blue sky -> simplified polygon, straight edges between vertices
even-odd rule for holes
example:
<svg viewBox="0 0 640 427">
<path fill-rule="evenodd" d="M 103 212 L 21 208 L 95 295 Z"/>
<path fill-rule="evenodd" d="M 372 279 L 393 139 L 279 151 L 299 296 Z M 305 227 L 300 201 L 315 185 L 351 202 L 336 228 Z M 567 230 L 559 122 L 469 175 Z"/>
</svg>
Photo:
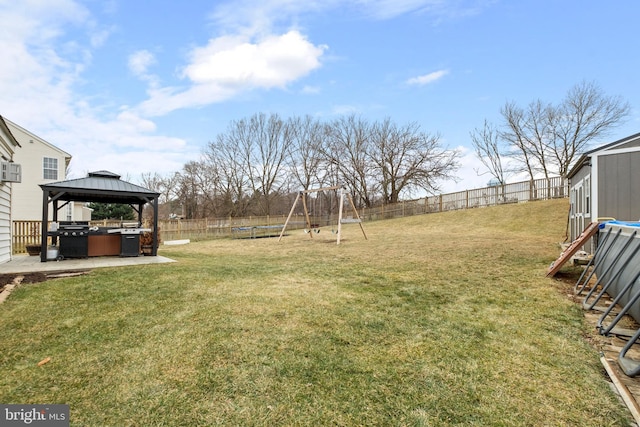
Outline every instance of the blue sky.
<svg viewBox="0 0 640 427">
<path fill-rule="evenodd" d="M 310 115 L 326 121 L 352 112 L 373 121 L 388 117 L 400 125 L 416 121 L 426 133 L 439 134 L 443 145 L 461 151 L 460 182 L 443 183 L 444 192 L 484 186 L 490 177 L 473 172 L 481 167 L 473 153 L 469 133 L 487 120 L 498 123 L 500 107 L 511 100 L 524 107 L 534 100 L 558 103 L 570 88 L 584 81 L 596 83 L 606 95 L 620 96 L 631 105 L 631 117 L 600 144 L 640 132 L 640 98 L 637 20 L 640 15 L 640 2 L 629 0 L 610 2 L 586 0 L 240 0 L 229 1 L 55 0 L 0 0 L 0 49 L 3 59 L 0 69 L 0 114 L 73 155 L 70 177 L 80 177 L 93 170 L 107 169 L 137 183 L 142 172 L 155 172 L 164 175 L 179 171 L 186 162 L 199 159 L 202 148 L 227 128 L 230 122 L 261 112 L 276 113 L 283 117 Z"/>
</svg>

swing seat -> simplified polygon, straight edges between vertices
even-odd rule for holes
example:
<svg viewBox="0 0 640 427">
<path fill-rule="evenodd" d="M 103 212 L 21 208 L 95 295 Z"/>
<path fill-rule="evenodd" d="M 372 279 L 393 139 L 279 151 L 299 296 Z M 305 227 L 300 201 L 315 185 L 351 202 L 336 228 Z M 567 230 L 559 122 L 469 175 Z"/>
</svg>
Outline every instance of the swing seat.
<svg viewBox="0 0 640 427">
<path fill-rule="evenodd" d="M 361 223 L 361 220 L 357 218 L 343 218 L 341 221 L 342 224 L 357 223 Z"/>
</svg>

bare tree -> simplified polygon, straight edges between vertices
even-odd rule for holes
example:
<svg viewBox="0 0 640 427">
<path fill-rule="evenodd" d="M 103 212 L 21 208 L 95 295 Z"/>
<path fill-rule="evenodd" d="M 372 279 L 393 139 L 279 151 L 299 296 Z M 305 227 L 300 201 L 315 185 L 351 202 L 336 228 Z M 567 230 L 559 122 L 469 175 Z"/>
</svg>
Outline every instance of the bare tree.
<svg viewBox="0 0 640 427">
<path fill-rule="evenodd" d="M 476 156 L 482 163 L 488 171 L 481 174 L 478 169 L 476 172 L 479 176 L 488 173 L 498 181 L 502 185 L 506 183 L 507 173 L 506 166 L 503 164 L 504 154 L 500 132 L 486 120 L 482 129 L 475 128 L 470 134 L 471 140 L 475 150 Z"/>
<path fill-rule="evenodd" d="M 552 107 L 548 105 L 543 105 L 540 100 L 530 103 L 526 111 L 512 103 L 508 103 L 500 110 L 504 120 L 504 126 L 506 130 L 502 132 L 502 138 L 508 142 L 512 148 L 511 155 L 520 165 L 519 171 L 526 172 L 532 182 L 538 172 L 542 172 L 545 177 L 549 178 L 549 150 L 548 145 L 551 134 L 551 129 L 548 119 Z"/>
<path fill-rule="evenodd" d="M 291 142 L 288 126 L 277 114 L 268 115 L 261 113 L 253 116 L 249 120 L 243 119 L 232 123 L 230 131 L 228 135 L 230 143 L 235 144 L 239 147 L 241 164 L 248 181 L 251 187 L 252 197 L 257 198 L 259 213 L 264 215 L 271 214 L 272 200 L 279 196 L 279 192 L 282 186 L 286 185 L 285 163 Z"/>
<path fill-rule="evenodd" d="M 308 115 L 307 116 L 290 118 L 287 122 L 291 139 L 288 152 L 287 167 L 290 174 L 290 182 L 294 189 L 290 189 L 290 192 L 296 192 L 301 188 L 305 190 L 326 186 L 327 172 L 327 162 L 323 154 L 323 147 L 326 128 L 321 122 Z M 303 195 L 310 206 L 312 196 L 316 199 L 324 197 L 324 194 L 316 193 L 307 193 Z M 326 212 L 315 212 L 317 216 Z M 327 212 L 331 211 L 328 206 Z"/>
<path fill-rule="evenodd" d="M 458 151 L 442 148 L 439 144 L 439 136 L 423 133 L 417 123 L 410 123 L 404 126 L 397 126 L 388 118 L 381 123 L 375 124 L 371 129 L 371 142 L 369 150 L 369 155 L 374 167 L 375 175 L 379 177 L 379 186 L 385 203 L 398 203 L 401 194 L 420 189 L 433 194 L 439 190 L 438 181 L 449 178 L 453 178 L 453 174 L 458 168 L 457 159 L 459 155 Z"/>
<path fill-rule="evenodd" d="M 194 219 L 199 217 L 200 212 L 199 212 L 201 196 L 199 183 L 200 165 L 198 162 L 192 161 L 183 166 L 179 187 L 179 198 L 183 207 L 184 213 L 186 219 Z"/>
<path fill-rule="evenodd" d="M 159 199 L 158 201 L 161 206 L 160 210 L 164 215 L 168 216 L 175 210 L 171 205 L 175 203 L 179 203 L 178 198 L 178 188 L 181 176 L 178 172 L 175 172 L 166 176 L 162 176 L 157 173 L 146 173 L 141 176 L 142 185 L 147 188 L 160 193 Z"/>
<path fill-rule="evenodd" d="M 619 97 L 605 95 L 595 83 L 583 82 L 570 89 L 561 104 L 552 111 L 549 117 L 550 125 L 553 131 L 550 143 L 550 156 L 556 173 L 565 178 L 577 155 L 586 150 L 591 142 L 599 138 L 609 135 L 612 130 L 626 119 L 630 112 L 630 106 Z"/>
<path fill-rule="evenodd" d="M 606 96 L 595 83 L 584 82 L 573 87 L 558 106 L 546 104 L 539 100 L 531 102 L 526 110 L 508 102 L 501 110 L 505 129 L 501 136 L 514 148 L 513 155 L 533 181 L 535 174 L 542 173 L 548 180 L 553 173 L 565 178 L 578 153 L 585 150 L 592 141 L 607 135 L 628 116 L 631 107 L 619 97 Z"/>
<path fill-rule="evenodd" d="M 310 189 L 312 185 L 316 185 L 321 186 L 325 185 L 326 175 L 326 168 L 323 166 L 326 160 L 323 155 L 323 151 L 324 137 L 326 128 L 323 124 L 309 116 L 302 117 L 304 118 L 296 117 L 289 119 L 287 124 L 291 140 L 289 147 L 288 158 L 288 166 L 295 184 L 305 190 Z"/>
<path fill-rule="evenodd" d="M 246 174 L 242 166 L 241 150 L 234 140 L 226 134 L 219 134 L 214 142 L 210 142 L 204 152 L 204 161 L 211 165 L 217 172 L 218 176 L 218 204 L 220 207 L 220 214 L 226 216 L 244 216 L 248 214 L 249 204 L 249 195 L 250 191 Z"/>
<path fill-rule="evenodd" d="M 368 153 L 370 149 L 371 124 L 354 115 L 336 119 L 328 125 L 328 142 L 324 148 L 324 154 L 328 161 L 335 167 L 340 183 L 348 187 L 356 204 L 371 207 L 374 202 L 375 195 L 378 190 L 374 176 L 374 166 L 371 162 Z"/>
</svg>

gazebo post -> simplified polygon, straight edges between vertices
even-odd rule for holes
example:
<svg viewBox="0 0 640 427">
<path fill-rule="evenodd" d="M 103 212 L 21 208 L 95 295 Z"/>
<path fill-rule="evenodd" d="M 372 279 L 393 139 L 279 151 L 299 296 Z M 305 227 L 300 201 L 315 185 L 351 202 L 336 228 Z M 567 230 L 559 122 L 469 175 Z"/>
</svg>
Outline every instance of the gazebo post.
<svg viewBox="0 0 640 427">
<path fill-rule="evenodd" d="M 48 203 L 49 193 L 43 190 L 43 207 L 42 211 L 41 232 L 41 248 L 40 252 L 41 262 L 47 262 L 47 249 L 46 245 L 47 239 L 47 229 L 48 209 L 49 201 Z"/>
<path fill-rule="evenodd" d="M 152 256 L 157 256 L 157 251 L 159 243 L 158 240 L 158 197 L 154 197 L 152 200 L 153 212 L 154 213 L 153 218 L 153 237 Z"/>
<path fill-rule="evenodd" d="M 137 210 L 138 214 L 138 218 L 137 221 L 140 226 L 142 225 L 143 215 L 143 207 L 144 205 L 141 201 L 138 205 L 138 209 Z"/>
</svg>

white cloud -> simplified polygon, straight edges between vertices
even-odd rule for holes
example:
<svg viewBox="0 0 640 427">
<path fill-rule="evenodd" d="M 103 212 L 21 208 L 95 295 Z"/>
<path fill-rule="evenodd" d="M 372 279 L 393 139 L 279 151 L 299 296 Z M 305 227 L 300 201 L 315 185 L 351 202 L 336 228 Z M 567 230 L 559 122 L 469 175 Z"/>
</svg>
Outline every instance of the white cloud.
<svg viewBox="0 0 640 427">
<path fill-rule="evenodd" d="M 284 88 L 290 83 L 305 76 L 321 65 L 320 58 L 327 47 L 314 45 L 298 32 L 293 30 L 281 35 L 270 35 L 254 42 L 244 36 L 224 36 L 211 39 L 207 45 L 193 49 L 189 56 L 190 62 L 182 71 L 182 77 L 187 79 L 190 84 L 187 88 L 169 87 L 149 89 L 149 98 L 140 105 L 138 109 L 142 114 L 153 116 L 162 115 L 179 108 L 197 107 L 223 101 L 243 91 L 257 88 L 261 89 Z"/>
<path fill-rule="evenodd" d="M 73 177 L 83 176 L 89 171 L 106 169 L 123 175 L 128 172 L 139 174 L 146 172 L 168 173 L 180 170 L 185 163 L 198 155 L 198 151 L 191 149 L 184 139 L 153 134 L 156 130 L 156 124 L 127 110 L 122 112 L 111 120 L 105 121 L 94 116 L 68 116 L 63 124 L 57 128 L 51 128 L 41 135 L 48 141 L 70 153 L 73 157 L 71 167 Z"/>
<path fill-rule="evenodd" d="M 128 59 L 127 65 L 131 73 L 143 81 L 148 82 L 150 88 L 157 88 L 160 84 L 160 78 L 156 75 L 148 71 L 150 67 L 157 64 L 157 60 L 153 54 L 147 50 L 139 50 L 130 55 Z"/>
<path fill-rule="evenodd" d="M 309 95 L 313 95 L 321 93 L 321 88 L 316 86 L 305 85 L 302 89 L 301 92 L 303 94 Z"/>
<path fill-rule="evenodd" d="M 101 25 L 86 5 L 96 5 L 72 0 L 0 0 L 0 15 L 3 19 L 0 34 L 0 49 L 3 55 L 3 64 L 0 68 L 0 113 L 73 155 L 73 173 L 81 176 L 88 170 L 107 169 L 119 173 L 152 171 L 162 173 L 180 170 L 184 163 L 197 157 L 198 152 L 183 139 L 158 134 L 158 125 L 150 117 L 160 116 L 181 108 L 195 108 L 223 101 L 253 89 L 283 89 L 321 67 L 326 46 L 310 41 L 299 24 L 306 13 L 318 11 L 326 12 L 346 8 L 371 16 L 371 11 L 380 10 L 379 18 L 420 10 L 435 0 L 371 0 L 311 0 L 304 2 L 296 0 L 230 1 L 216 7 L 213 17 L 215 28 L 225 35 L 213 38 L 203 45 L 193 48 L 186 56 L 186 62 L 179 70 L 180 82 L 160 87 L 160 78 L 151 72 L 152 67 L 176 69 L 175 64 L 160 64 L 150 50 L 142 49 L 133 53 L 128 59 L 129 71 L 147 84 L 147 100 L 126 101 L 134 107 L 114 107 L 115 101 L 106 97 L 105 105 L 96 105 L 96 100 L 109 95 L 81 92 L 86 86 L 84 73 L 91 64 L 96 47 L 104 47 L 115 28 Z M 343 114 L 359 110 L 352 106 L 338 106 L 335 110 Z M 315 93 L 319 88 L 304 86 L 302 93 Z M 114 11 L 117 2 L 107 2 L 101 6 Z"/>
<path fill-rule="evenodd" d="M 474 150 L 470 148 L 459 145 L 456 149 L 460 154 L 459 162 L 460 167 L 456 174 L 459 182 L 449 181 L 442 184 L 442 193 L 449 193 L 487 187 L 489 182 L 495 178 L 490 174 L 487 168 L 477 156 Z M 525 181 L 528 177 L 526 173 L 507 173 L 505 179 L 507 183 L 511 183 Z M 502 165 L 507 169 L 512 169 L 515 165 L 511 160 Z"/>
<path fill-rule="evenodd" d="M 130 55 L 128 59 L 128 67 L 131 72 L 136 76 L 143 76 L 147 75 L 149 67 L 157 62 L 153 54 L 147 50 L 140 50 Z"/>
<path fill-rule="evenodd" d="M 443 6 L 443 0 L 354 0 L 358 5 L 366 8 L 367 13 L 371 16 L 377 19 L 388 19 L 410 12 L 439 9 Z"/>
<path fill-rule="evenodd" d="M 129 111 L 124 111 L 118 115 L 116 121 L 119 129 L 123 129 L 127 131 L 136 133 L 141 132 L 146 133 L 155 131 L 156 127 L 155 123 L 149 120 L 143 119 L 137 116 Z"/>
<path fill-rule="evenodd" d="M 18 124 L 37 123 L 37 128 L 51 126 L 56 120 L 56 116 L 63 118 L 72 113 L 74 99 L 72 87 L 90 58 L 87 54 L 75 55 L 85 48 L 77 42 L 59 44 L 64 27 L 70 25 L 82 25 L 82 21 L 88 17 L 85 9 L 68 1 L 52 1 L 45 4 L 41 2 L 15 2 L 0 4 L 0 13 L 3 17 L 3 30 L 0 34 L 0 49 L 3 53 L 3 65 L 0 69 L 0 114 L 4 114 Z"/>
<path fill-rule="evenodd" d="M 360 112 L 362 110 L 358 107 L 353 105 L 349 105 L 343 104 L 345 105 L 336 105 L 332 107 L 331 114 L 338 115 L 345 115 L 356 114 Z"/>
<path fill-rule="evenodd" d="M 291 81 L 305 75 L 320 65 L 319 58 L 327 47 L 323 46 L 315 46 L 297 31 L 290 31 L 282 35 L 271 35 L 255 43 L 250 42 L 239 37 L 223 37 L 211 40 L 207 46 L 194 49 L 191 55 L 191 64 L 186 67 L 183 74 L 196 84 L 207 84 L 211 83 L 223 85 L 259 87 L 267 88 L 276 87 L 283 87 Z"/>
<path fill-rule="evenodd" d="M 22 1 L 6 1 L 0 2 L 0 14 L 3 18 L 3 37 L 13 37 L 16 41 L 29 43 L 35 45 L 41 43 L 47 43 L 63 34 L 65 26 L 69 24 L 79 26 L 89 21 L 90 15 L 88 10 L 80 4 L 72 0 L 53 0 L 44 2 L 36 0 L 26 0 Z"/>
<path fill-rule="evenodd" d="M 234 0 L 218 4 L 211 16 L 216 26 L 223 28 L 227 31 L 238 34 L 267 34 L 273 32 L 273 28 L 280 23 L 286 24 L 290 21 L 300 21 L 305 14 L 330 11 L 343 14 L 350 13 L 378 20 L 392 19 L 401 15 L 409 13 L 426 13 L 438 21 L 443 17 L 453 17 L 470 15 L 483 8 L 483 4 L 490 3 L 495 0 L 478 0 L 469 4 L 457 1 L 441 0 L 308 0 L 304 1 L 296 0 Z"/>
<path fill-rule="evenodd" d="M 308 0 L 304 1 L 296 0 L 234 0 L 225 2 L 219 2 L 211 15 L 212 19 L 217 27 L 228 33 L 249 36 L 273 34 L 278 24 L 282 23 L 285 27 L 290 28 L 290 22 L 295 21 L 301 16 L 309 12 L 328 10 L 335 7 L 345 7 L 344 0 Z"/>
<path fill-rule="evenodd" d="M 198 154 L 182 139 L 155 134 L 158 128 L 154 122 L 127 109 L 115 112 L 95 103 L 95 94 L 83 94 L 83 72 L 91 64 L 93 48 L 105 42 L 110 30 L 101 29 L 94 21 L 89 11 L 79 3 L 69 0 L 51 0 L 46 2 L 31 0 L 12 2 L 0 0 L 0 14 L 3 18 L 3 29 L 0 33 L 0 49 L 3 53 L 3 64 L 0 68 L 0 114 L 72 155 L 72 177 L 83 176 L 87 171 L 105 169 L 119 173 L 152 171 L 161 173 L 177 171 L 188 161 Z M 141 74 L 154 62 L 147 55 L 138 55 L 130 64 Z"/>
<path fill-rule="evenodd" d="M 474 151 L 463 146 L 459 146 L 455 149 L 460 153 L 459 163 L 460 167 L 456 174 L 458 181 L 447 181 L 442 183 L 441 188 L 443 194 L 485 187 L 491 177 L 484 174 L 483 166 L 481 162 L 476 156 Z"/>
<path fill-rule="evenodd" d="M 429 84 L 434 82 L 446 76 L 450 72 L 447 70 L 440 70 L 428 74 L 415 77 L 409 79 L 405 82 L 410 85 L 418 85 L 420 86 Z"/>
</svg>

